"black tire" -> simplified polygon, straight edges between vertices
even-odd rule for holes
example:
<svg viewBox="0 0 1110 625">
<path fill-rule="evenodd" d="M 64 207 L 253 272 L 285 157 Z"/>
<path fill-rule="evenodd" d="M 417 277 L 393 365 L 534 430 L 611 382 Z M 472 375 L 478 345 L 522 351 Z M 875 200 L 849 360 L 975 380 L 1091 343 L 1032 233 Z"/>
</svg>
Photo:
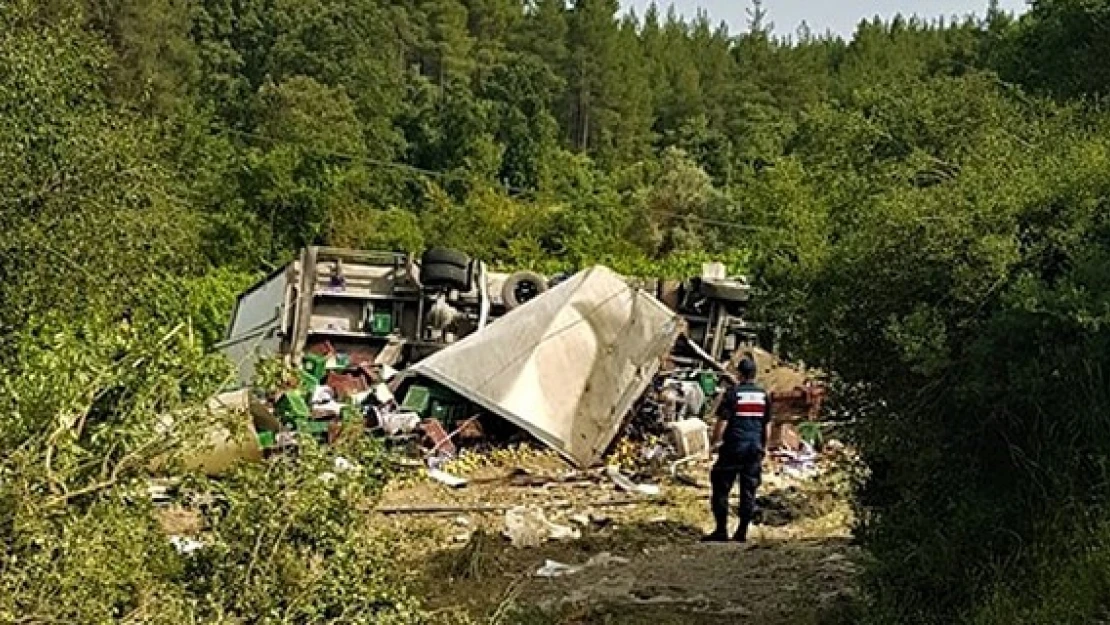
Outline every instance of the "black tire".
<svg viewBox="0 0 1110 625">
<path fill-rule="evenodd" d="M 457 289 L 461 291 L 469 291 L 471 287 L 470 272 L 471 260 L 467 254 L 457 250 L 446 248 L 430 248 L 422 255 L 421 270 L 421 282 L 424 286 Z"/>
<path fill-rule="evenodd" d="M 430 248 L 424 252 L 422 259 L 422 265 L 448 265 L 466 269 L 470 266 L 471 260 L 467 254 L 457 250 L 446 248 Z"/>
<path fill-rule="evenodd" d="M 507 310 L 512 310 L 521 306 L 548 290 L 547 282 L 544 277 L 532 272 L 518 272 L 511 275 L 506 281 L 502 289 L 502 297 Z"/>
<path fill-rule="evenodd" d="M 426 287 L 443 287 L 456 289 L 465 292 L 470 291 L 470 272 L 468 267 L 461 267 L 450 264 L 424 264 L 421 270 L 421 283 Z"/>
</svg>

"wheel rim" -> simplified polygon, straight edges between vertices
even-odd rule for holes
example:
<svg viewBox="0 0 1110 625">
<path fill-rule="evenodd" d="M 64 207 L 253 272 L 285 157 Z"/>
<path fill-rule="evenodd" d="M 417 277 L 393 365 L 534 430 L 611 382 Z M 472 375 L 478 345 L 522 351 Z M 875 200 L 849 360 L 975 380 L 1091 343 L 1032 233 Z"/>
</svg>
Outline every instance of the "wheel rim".
<svg viewBox="0 0 1110 625">
<path fill-rule="evenodd" d="M 529 281 L 523 281 L 515 286 L 513 293 L 516 301 L 522 304 L 536 297 L 539 293 L 538 287 L 533 283 Z"/>
</svg>

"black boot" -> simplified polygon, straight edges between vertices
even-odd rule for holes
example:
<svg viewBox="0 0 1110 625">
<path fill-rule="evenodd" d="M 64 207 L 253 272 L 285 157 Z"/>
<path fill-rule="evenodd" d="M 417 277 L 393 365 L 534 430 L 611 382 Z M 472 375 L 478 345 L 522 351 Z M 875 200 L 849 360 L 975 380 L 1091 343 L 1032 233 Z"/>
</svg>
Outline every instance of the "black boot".
<svg viewBox="0 0 1110 625">
<path fill-rule="evenodd" d="M 750 521 L 742 520 L 735 533 L 732 538 L 733 541 L 742 543 L 747 541 L 747 534 Z"/>
<path fill-rule="evenodd" d="M 717 528 L 715 531 L 705 536 L 700 541 L 704 543 L 721 542 L 727 542 L 727 531 L 722 528 Z"/>
</svg>

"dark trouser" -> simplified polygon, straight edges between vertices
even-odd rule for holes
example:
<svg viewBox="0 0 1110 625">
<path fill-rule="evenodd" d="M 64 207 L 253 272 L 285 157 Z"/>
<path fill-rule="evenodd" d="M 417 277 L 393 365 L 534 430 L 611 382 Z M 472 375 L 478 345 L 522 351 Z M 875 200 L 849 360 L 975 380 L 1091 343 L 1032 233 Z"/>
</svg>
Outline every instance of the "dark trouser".
<svg viewBox="0 0 1110 625">
<path fill-rule="evenodd" d="M 712 487 L 711 505 L 716 524 L 716 532 L 720 534 L 727 533 L 728 507 L 729 496 L 735 482 L 740 481 L 740 494 L 739 513 L 741 524 L 741 532 L 745 531 L 753 516 L 755 503 L 756 492 L 761 482 L 763 451 L 759 444 L 746 444 L 730 450 L 723 450 L 710 474 Z"/>
</svg>

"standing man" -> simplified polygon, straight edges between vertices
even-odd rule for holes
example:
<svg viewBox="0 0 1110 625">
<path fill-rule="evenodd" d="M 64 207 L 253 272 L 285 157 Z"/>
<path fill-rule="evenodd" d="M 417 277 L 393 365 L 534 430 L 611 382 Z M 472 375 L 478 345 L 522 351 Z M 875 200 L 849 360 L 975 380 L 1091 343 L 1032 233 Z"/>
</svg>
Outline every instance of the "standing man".
<svg viewBox="0 0 1110 625">
<path fill-rule="evenodd" d="M 711 472 L 712 495 L 711 504 L 716 524 L 716 529 L 702 540 L 706 542 L 723 542 L 728 540 L 728 506 L 730 493 L 735 482 L 740 481 L 739 525 L 732 539 L 739 542 L 746 541 L 748 528 L 753 516 L 756 492 L 760 484 L 765 445 L 769 437 L 772 414 L 770 396 L 765 390 L 754 382 L 757 370 L 755 362 L 750 358 L 745 358 L 737 365 L 741 381 L 727 392 L 717 411 L 718 419 L 713 430 L 712 447 L 718 450 L 718 458 Z"/>
</svg>

